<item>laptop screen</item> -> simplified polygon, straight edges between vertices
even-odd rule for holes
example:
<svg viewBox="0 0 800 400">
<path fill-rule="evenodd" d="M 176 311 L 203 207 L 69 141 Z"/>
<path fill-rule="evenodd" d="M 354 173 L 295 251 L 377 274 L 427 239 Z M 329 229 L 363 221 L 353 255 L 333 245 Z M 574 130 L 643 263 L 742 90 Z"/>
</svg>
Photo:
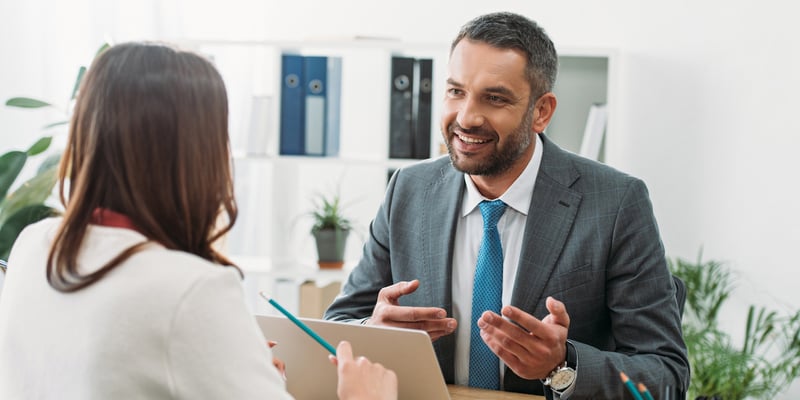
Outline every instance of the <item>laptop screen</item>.
<svg viewBox="0 0 800 400">
<path fill-rule="evenodd" d="M 398 374 L 399 399 L 427 399 L 431 400 L 450 399 L 447 388 L 437 361 L 430 338 L 425 331 L 362 325 L 303 318 L 299 318 L 310 328 L 335 347 L 341 340 L 348 340 L 352 345 L 354 356 L 365 356 L 371 361 L 380 363 Z M 272 349 L 275 356 L 286 363 L 287 390 L 298 400 L 336 399 L 337 369 L 328 359 L 329 352 L 285 316 L 258 316 L 256 319 L 266 339 L 277 342 L 277 346 Z"/>
</svg>

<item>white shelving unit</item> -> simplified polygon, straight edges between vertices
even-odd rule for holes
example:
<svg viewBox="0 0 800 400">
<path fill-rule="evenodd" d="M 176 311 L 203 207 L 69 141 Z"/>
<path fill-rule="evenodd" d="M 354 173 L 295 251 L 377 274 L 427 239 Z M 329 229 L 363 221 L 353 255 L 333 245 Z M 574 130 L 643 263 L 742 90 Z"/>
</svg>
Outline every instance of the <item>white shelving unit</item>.
<svg viewBox="0 0 800 400">
<path fill-rule="evenodd" d="M 606 124 L 605 146 L 601 149 L 599 160 L 603 162 L 606 158 L 605 150 L 613 141 L 613 130 L 616 89 L 617 51 L 610 49 L 570 49 L 559 50 L 559 73 L 554 92 L 559 100 L 556 112 L 547 131 L 548 136 L 561 146 L 576 153 L 580 150 L 585 127 L 591 106 L 598 103 L 607 104 L 608 116 Z"/>
<path fill-rule="evenodd" d="M 245 285 L 256 310 L 265 311 L 255 298 L 255 290 L 273 290 L 269 283 L 287 279 L 299 282 L 317 277 L 324 280 L 331 274 L 343 281 L 347 273 L 334 274 L 316 269 L 316 250 L 310 233 L 311 219 L 306 217 L 314 194 L 340 191 L 347 212 L 359 230 L 348 239 L 346 258 L 351 266 L 359 258 L 369 225 L 383 198 L 389 170 L 401 167 L 415 160 L 388 159 L 391 55 L 434 59 L 431 141 L 432 156 L 438 155 L 441 142 L 439 123 L 441 100 L 444 92 L 449 43 L 410 43 L 394 40 L 368 39 L 320 39 L 308 41 L 184 41 L 184 46 L 211 57 L 224 78 L 229 96 L 230 129 L 236 175 L 236 193 L 240 208 L 239 218 L 226 243 L 227 250 L 250 276 Z M 278 154 L 280 90 L 280 57 L 283 52 L 342 57 L 342 85 L 340 139 L 340 156 L 334 157 L 282 156 Z M 593 49 L 560 49 L 560 71 L 555 91 L 559 99 L 559 105 L 548 135 L 568 149 L 578 152 L 590 104 L 604 101 L 609 104 L 608 132 L 612 132 L 616 57 L 614 51 Z"/>
<path fill-rule="evenodd" d="M 184 45 L 212 58 L 223 76 L 229 93 L 231 135 L 237 178 L 237 195 L 241 209 L 240 218 L 227 241 L 230 254 L 270 258 L 275 265 L 299 263 L 315 265 L 316 255 L 313 240 L 309 233 L 312 220 L 304 218 L 316 193 L 329 193 L 339 190 L 348 211 L 364 236 L 383 196 L 388 170 L 398 168 L 414 160 L 388 159 L 391 55 L 398 55 L 434 59 L 434 76 L 444 76 L 448 46 L 420 43 L 408 43 L 395 40 L 356 39 L 322 39 L 310 41 L 185 41 Z M 340 139 L 340 156 L 334 157 L 282 156 L 278 154 L 280 89 L 280 57 L 283 52 L 308 55 L 338 56 L 342 58 L 342 85 Z M 357 234 L 350 237 L 346 254 L 348 258 L 358 258 L 362 241 Z M 433 117 L 431 131 L 433 152 L 439 149 L 438 121 Z M 433 93 L 443 93 L 444 81 L 434 79 Z M 259 109 L 267 118 L 253 118 L 253 112 Z M 439 115 L 439 103 L 434 101 L 432 115 Z M 261 126 L 261 133 L 253 132 L 252 125 Z"/>
</svg>

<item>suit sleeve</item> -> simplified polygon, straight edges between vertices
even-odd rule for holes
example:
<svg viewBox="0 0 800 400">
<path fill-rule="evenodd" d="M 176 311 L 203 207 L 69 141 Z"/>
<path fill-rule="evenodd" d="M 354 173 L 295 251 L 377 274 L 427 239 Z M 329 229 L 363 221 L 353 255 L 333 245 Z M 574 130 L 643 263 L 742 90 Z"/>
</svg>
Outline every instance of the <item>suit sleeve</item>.
<svg viewBox="0 0 800 400">
<path fill-rule="evenodd" d="M 647 190 L 643 182 L 634 178 L 623 197 L 616 217 L 606 269 L 606 303 L 610 316 L 613 351 L 602 351 L 593 346 L 578 342 L 574 343 L 578 358 L 578 377 L 570 399 L 597 398 L 623 398 L 627 395 L 618 374 L 624 372 L 635 381 L 644 383 L 657 398 L 666 385 L 684 394 L 687 389 L 689 378 L 689 367 L 680 324 L 681 316 L 678 310 L 673 282 L 666 264 L 665 254 Z"/>
<path fill-rule="evenodd" d="M 393 283 L 391 268 L 390 249 L 389 245 L 390 239 L 389 215 L 392 204 L 392 198 L 397 181 L 398 174 L 403 170 L 398 170 L 392 177 L 389 182 L 384 201 L 370 225 L 369 236 L 364 246 L 362 257 L 358 264 L 350 274 L 340 294 L 327 309 L 324 315 L 324 319 L 339 321 L 351 321 L 364 319 L 372 315 L 379 291 L 383 288 Z"/>
</svg>

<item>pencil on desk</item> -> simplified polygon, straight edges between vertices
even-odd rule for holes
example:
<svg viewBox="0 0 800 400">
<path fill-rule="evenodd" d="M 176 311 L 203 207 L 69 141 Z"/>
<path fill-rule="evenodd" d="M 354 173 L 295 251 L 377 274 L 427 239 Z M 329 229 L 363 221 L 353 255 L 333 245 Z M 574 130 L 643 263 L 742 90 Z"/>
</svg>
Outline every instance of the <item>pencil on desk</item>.
<svg viewBox="0 0 800 400">
<path fill-rule="evenodd" d="M 634 400 L 644 400 L 640 394 L 636 389 L 633 382 L 632 382 L 624 372 L 620 372 L 620 376 L 622 381 L 627 388 L 633 396 Z"/>
<path fill-rule="evenodd" d="M 268 295 L 263 292 L 259 292 L 260 295 L 279 311 L 287 317 L 300 328 L 315 340 L 329 351 L 332 355 L 336 356 L 336 349 L 321 337 L 304 323 L 298 319 Z"/>
<path fill-rule="evenodd" d="M 640 393 L 641 393 L 645 400 L 654 400 L 653 396 L 651 394 L 647 388 L 643 383 L 638 383 L 637 387 Z"/>
</svg>

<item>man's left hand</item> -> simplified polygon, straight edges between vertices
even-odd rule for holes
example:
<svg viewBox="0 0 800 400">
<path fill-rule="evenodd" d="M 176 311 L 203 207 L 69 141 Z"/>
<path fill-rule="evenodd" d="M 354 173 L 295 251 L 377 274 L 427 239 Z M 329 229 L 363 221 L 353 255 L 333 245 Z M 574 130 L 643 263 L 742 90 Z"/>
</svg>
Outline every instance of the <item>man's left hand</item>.
<svg viewBox="0 0 800 400">
<path fill-rule="evenodd" d="M 481 330 L 481 338 L 500 359 L 519 376 L 525 379 L 543 379 L 566 359 L 566 348 L 567 334 L 570 321 L 564 304 L 549 296 L 546 301 L 546 306 L 550 314 L 540 320 L 514 306 L 506 306 L 501 310 L 502 314 L 506 319 L 497 314 L 486 310 L 481 316 L 477 323 Z"/>
</svg>

